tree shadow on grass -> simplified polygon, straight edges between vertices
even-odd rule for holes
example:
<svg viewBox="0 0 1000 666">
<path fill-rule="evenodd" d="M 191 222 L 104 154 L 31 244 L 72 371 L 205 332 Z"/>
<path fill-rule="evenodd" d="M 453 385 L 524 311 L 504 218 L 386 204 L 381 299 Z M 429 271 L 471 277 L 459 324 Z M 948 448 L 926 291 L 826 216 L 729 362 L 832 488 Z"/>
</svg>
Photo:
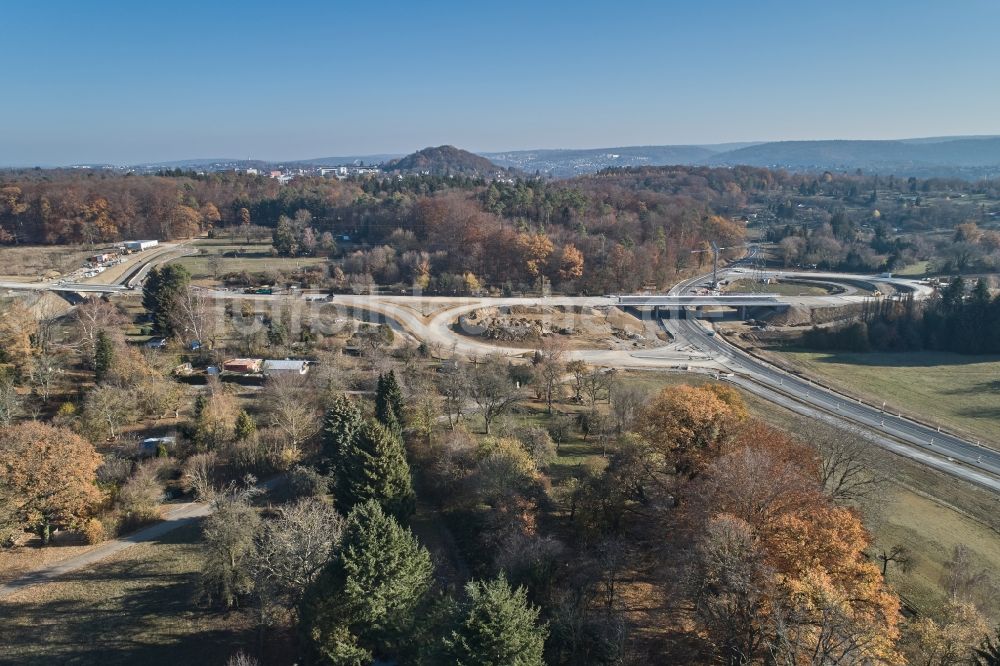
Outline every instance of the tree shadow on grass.
<svg viewBox="0 0 1000 666">
<path fill-rule="evenodd" d="M 961 409 L 957 413 L 961 416 L 970 418 L 996 420 L 1000 420 L 1000 406 L 994 407 L 969 407 Z"/>
<path fill-rule="evenodd" d="M 982 382 L 971 386 L 952 389 L 947 391 L 942 391 L 946 395 L 967 395 L 990 394 L 996 394 L 1000 395 L 1000 380 Z"/>
<path fill-rule="evenodd" d="M 128 664 L 177 664 L 222 663 L 242 645 L 252 645 L 252 629 L 244 618 L 232 613 L 221 613 L 200 607 L 196 603 L 198 573 L 192 562 L 171 560 L 190 557 L 187 552 L 171 553 L 165 561 L 157 561 L 155 550 L 150 559 L 130 558 L 66 574 L 50 585 L 30 589 L 24 602 L 0 601 L 0 633 L 4 638 L 4 649 L 0 656 L 0 663 L 33 664 L 73 663 Z M 185 550 L 189 541 L 197 538 L 197 527 L 191 526 L 163 536 L 157 543 L 171 543 Z"/>
<path fill-rule="evenodd" d="M 918 368 L 973 365 L 1000 362 L 1000 356 L 991 355 L 987 356 L 962 355 L 950 353 L 929 353 L 913 352 L 881 353 L 875 352 L 861 353 L 829 352 L 827 356 L 816 357 L 813 362 L 828 364 L 879 367 Z"/>
</svg>

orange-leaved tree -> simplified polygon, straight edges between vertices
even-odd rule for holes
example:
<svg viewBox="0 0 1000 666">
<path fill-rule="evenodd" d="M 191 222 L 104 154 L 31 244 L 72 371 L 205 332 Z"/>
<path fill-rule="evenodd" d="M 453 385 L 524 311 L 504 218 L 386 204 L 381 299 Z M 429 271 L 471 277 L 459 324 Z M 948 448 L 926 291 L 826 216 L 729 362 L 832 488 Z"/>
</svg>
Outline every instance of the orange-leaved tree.
<svg viewBox="0 0 1000 666">
<path fill-rule="evenodd" d="M 718 453 L 738 424 L 746 418 L 746 409 L 738 395 L 725 388 L 712 385 L 701 387 L 683 385 L 664 389 L 642 409 L 637 420 L 637 430 L 666 461 L 674 466 L 678 472 L 691 476 L 696 475 L 710 457 Z"/>
<path fill-rule="evenodd" d="M 584 256 L 576 246 L 572 244 L 565 244 L 556 256 L 556 270 L 558 277 L 562 280 L 571 280 L 579 278 L 583 275 L 584 263 Z"/>
<path fill-rule="evenodd" d="M 521 253 L 525 269 L 530 276 L 537 277 L 554 249 L 552 241 L 543 233 L 522 233 L 517 236 L 517 246 Z"/>
<path fill-rule="evenodd" d="M 689 488 L 687 501 L 693 529 L 699 534 L 699 614 L 723 658 L 730 663 L 744 663 L 762 659 L 765 652 L 780 663 L 865 663 L 892 664 L 901 661 L 895 647 L 899 636 L 899 600 L 886 586 L 877 566 L 863 556 L 871 538 L 855 510 L 835 505 L 823 491 L 817 472 L 818 458 L 812 448 L 758 422 L 749 422 L 727 441 L 724 453 L 705 465 L 702 476 Z"/>
<path fill-rule="evenodd" d="M 94 478 L 101 459 L 90 443 L 69 430 L 32 421 L 0 428 L 0 499 L 5 505 L 4 517 L 8 523 L 5 527 L 32 530 L 38 533 L 44 543 L 48 543 L 53 527 L 78 525 L 102 499 Z"/>
</svg>

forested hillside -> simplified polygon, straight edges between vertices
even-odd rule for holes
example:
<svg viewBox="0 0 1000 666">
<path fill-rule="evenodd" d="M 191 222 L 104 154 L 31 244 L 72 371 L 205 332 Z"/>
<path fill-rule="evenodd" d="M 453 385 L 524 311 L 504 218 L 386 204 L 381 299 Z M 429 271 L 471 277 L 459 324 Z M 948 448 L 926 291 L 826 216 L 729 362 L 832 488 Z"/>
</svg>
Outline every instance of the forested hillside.
<svg viewBox="0 0 1000 666">
<path fill-rule="evenodd" d="M 998 261 L 995 232 L 975 233 L 975 241 L 945 242 L 961 223 L 975 223 L 985 230 L 994 225 L 1000 206 L 1000 183 L 799 174 L 756 168 L 650 167 L 613 170 L 566 180 L 484 178 L 480 176 L 396 174 L 345 179 L 299 177 L 286 184 L 261 176 L 227 173 L 145 176 L 87 171 L 30 171 L 6 173 L 0 182 L 0 242 L 7 244 L 96 244 L 141 237 L 169 240 L 202 234 L 247 233 L 281 236 L 276 253 L 330 257 L 329 269 L 381 284 L 414 286 L 449 293 L 466 283 L 514 290 L 538 286 L 542 278 L 567 293 L 594 293 L 665 285 L 708 260 L 703 251 L 711 240 L 727 247 L 743 244 L 747 228 L 760 227 L 765 238 L 781 243 L 781 257 L 788 263 L 813 263 L 824 269 L 892 270 L 916 261 L 938 259 L 941 270 L 989 269 Z M 949 235 L 936 239 L 926 233 L 946 229 Z"/>
<path fill-rule="evenodd" d="M 385 170 L 390 171 L 424 173 L 435 175 L 452 175 L 457 174 L 475 176 L 492 176 L 505 171 L 486 158 L 449 145 L 435 147 L 429 147 L 398 159 L 388 161 L 384 166 Z"/>
</svg>

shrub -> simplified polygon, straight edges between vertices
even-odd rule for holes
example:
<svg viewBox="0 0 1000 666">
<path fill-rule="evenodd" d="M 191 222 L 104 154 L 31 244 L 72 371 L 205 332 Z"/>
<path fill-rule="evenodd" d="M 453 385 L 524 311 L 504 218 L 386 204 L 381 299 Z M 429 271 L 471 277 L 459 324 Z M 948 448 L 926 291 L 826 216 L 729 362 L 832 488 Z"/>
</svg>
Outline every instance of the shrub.
<svg viewBox="0 0 1000 666">
<path fill-rule="evenodd" d="M 303 465 L 297 465 L 290 470 L 288 477 L 288 485 L 292 499 L 307 498 L 317 498 L 325 496 L 329 491 L 330 479 L 320 474 L 314 467 Z"/>
<path fill-rule="evenodd" d="M 237 473 L 252 473 L 259 475 L 272 471 L 267 461 L 266 451 L 257 432 L 243 440 L 237 440 L 229 446 L 227 456 L 229 462 Z"/>
<path fill-rule="evenodd" d="M 232 655 L 227 662 L 227 666 L 259 666 L 260 662 L 254 657 L 241 650 L 239 650 L 236 654 Z"/>
<path fill-rule="evenodd" d="M 264 459 L 268 467 L 274 471 L 285 471 L 290 469 L 302 460 L 303 454 L 299 446 L 288 443 L 286 437 L 274 427 L 258 431 L 258 439 L 263 449 Z"/>
<path fill-rule="evenodd" d="M 98 483 L 103 486 L 109 486 L 116 490 L 125 484 L 131 475 L 133 463 L 130 459 L 115 455 L 109 455 L 104 458 L 102 465 L 98 469 L 96 474 Z"/>
<path fill-rule="evenodd" d="M 62 427 L 70 427 L 77 417 L 77 408 L 75 404 L 71 402 L 64 402 L 57 411 L 52 420 L 53 424 Z"/>
<path fill-rule="evenodd" d="M 98 518 L 90 518 L 83 523 L 81 531 L 88 544 L 94 545 L 103 542 L 107 537 L 104 524 Z"/>
<path fill-rule="evenodd" d="M 540 468 L 545 468 L 556 460 L 557 453 L 556 445 L 547 429 L 536 427 L 516 428 L 514 435 L 522 444 Z"/>
<path fill-rule="evenodd" d="M 132 477 L 124 484 L 118 496 L 118 506 L 122 512 L 125 520 L 131 527 L 160 518 L 160 503 L 163 498 L 163 486 L 158 476 L 160 466 L 156 460 L 150 460 L 138 465 Z"/>
<path fill-rule="evenodd" d="M 184 464 L 182 476 L 182 487 L 185 492 L 193 493 L 198 500 L 210 500 L 214 493 L 214 474 L 217 458 L 215 452 L 192 455 Z"/>
</svg>

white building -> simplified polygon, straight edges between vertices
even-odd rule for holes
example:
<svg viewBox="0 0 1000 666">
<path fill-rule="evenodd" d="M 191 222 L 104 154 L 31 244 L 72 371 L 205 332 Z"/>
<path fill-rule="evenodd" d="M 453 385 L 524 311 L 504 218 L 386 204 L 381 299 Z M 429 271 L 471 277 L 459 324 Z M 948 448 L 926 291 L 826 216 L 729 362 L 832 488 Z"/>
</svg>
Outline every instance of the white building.
<svg viewBox="0 0 1000 666">
<path fill-rule="evenodd" d="M 141 240 L 139 241 L 126 241 L 124 244 L 126 249 L 133 251 L 143 251 L 159 245 L 157 240 Z"/>
<path fill-rule="evenodd" d="M 286 359 L 284 360 L 264 360 L 262 367 L 262 371 L 266 376 L 285 375 L 295 374 L 304 375 L 308 372 L 310 362 L 302 360 L 292 360 Z"/>
</svg>

